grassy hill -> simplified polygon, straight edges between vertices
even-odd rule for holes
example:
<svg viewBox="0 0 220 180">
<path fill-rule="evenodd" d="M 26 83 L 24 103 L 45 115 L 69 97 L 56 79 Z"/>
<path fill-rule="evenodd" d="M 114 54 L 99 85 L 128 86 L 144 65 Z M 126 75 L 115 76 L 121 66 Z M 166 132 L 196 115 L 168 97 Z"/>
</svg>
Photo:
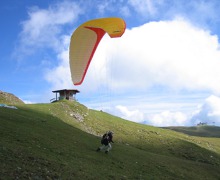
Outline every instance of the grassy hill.
<svg viewBox="0 0 220 180">
<path fill-rule="evenodd" d="M 0 103 L 5 104 L 15 105 L 16 104 L 24 104 L 24 102 L 14 95 L 10 93 L 4 92 L 0 90 Z"/>
<path fill-rule="evenodd" d="M 169 127 L 165 127 L 165 129 L 169 129 L 179 132 L 193 136 L 208 137 L 216 137 L 220 138 L 220 127 L 216 126 L 202 125 L 202 126 L 186 127 L 179 126 Z"/>
<path fill-rule="evenodd" d="M 17 104 L 15 109 L 0 107 L 0 162 L 1 179 L 107 179 L 220 179 L 220 138 L 196 137 L 187 135 L 170 130 L 134 123 L 111 115 L 104 112 L 92 110 L 77 102 L 61 101 L 56 103 L 46 104 Z M 113 130 L 115 134 L 113 148 L 109 154 L 95 151 L 100 144 L 100 136 L 107 130 Z"/>
</svg>

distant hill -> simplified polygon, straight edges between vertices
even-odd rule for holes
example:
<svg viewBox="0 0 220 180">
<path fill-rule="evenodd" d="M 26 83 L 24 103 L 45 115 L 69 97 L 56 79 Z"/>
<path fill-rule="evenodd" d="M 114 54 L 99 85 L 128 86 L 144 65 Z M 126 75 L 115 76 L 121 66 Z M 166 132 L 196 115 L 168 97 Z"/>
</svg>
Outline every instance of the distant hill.
<svg viewBox="0 0 220 180">
<path fill-rule="evenodd" d="M 220 138 L 220 127 L 216 126 L 202 125 L 198 126 L 188 127 L 179 126 L 165 127 L 164 128 L 164 129 L 168 129 L 176 131 L 176 132 L 180 132 L 185 134 L 193 136 L 206 137 L 216 137 Z"/>
<path fill-rule="evenodd" d="M 17 105 L 15 104 L 24 104 L 24 102 L 14 95 L 10 93 L 4 92 L 0 90 L 0 104 Z"/>
</svg>

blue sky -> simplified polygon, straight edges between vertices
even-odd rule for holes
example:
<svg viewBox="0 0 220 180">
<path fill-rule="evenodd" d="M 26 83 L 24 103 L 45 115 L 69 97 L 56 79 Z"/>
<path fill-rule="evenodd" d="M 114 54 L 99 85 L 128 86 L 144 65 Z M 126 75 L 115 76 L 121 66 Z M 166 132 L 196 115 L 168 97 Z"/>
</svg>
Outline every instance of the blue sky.
<svg viewBox="0 0 220 180">
<path fill-rule="evenodd" d="M 132 121 L 157 126 L 183 125 L 188 126 L 195 125 L 201 121 L 210 124 L 220 125 L 220 48 L 219 43 L 220 29 L 220 1 L 216 0 L 207 1 L 203 0 L 176 0 L 90 0 L 75 1 L 43 0 L 34 1 L 26 0 L 21 1 L 9 0 L 0 2 L 1 41 L 0 46 L 0 90 L 14 94 L 27 103 L 48 103 L 55 95 L 52 90 L 71 88 L 81 90 L 77 97 L 78 101 L 90 108 L 105 111 Z M 69 67 L 68 49 L 71 35 L 78 26 L 86 21 L 97 18 L 114 16 L 123 18 L 126 22 L 127 28 L 122 38 L 112 39 L 106 34 L 99 45 L 91 63 L 85 79 L 82 85 L 76 87 L 72 84 Z"/>
</svg>

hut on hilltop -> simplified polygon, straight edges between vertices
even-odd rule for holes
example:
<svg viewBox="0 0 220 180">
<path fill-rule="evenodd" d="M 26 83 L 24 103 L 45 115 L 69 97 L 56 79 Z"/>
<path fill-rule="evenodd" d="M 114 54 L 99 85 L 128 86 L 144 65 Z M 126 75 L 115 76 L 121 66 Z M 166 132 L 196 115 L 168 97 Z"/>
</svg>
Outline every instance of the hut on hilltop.
<svg viewBox="0 0 220 180">
<path fill-rule="evenodd" d="M 55 90 L 51 92 L 56 93 L 56 97 L 50 100 L 52 102 L 53 102 L 65 99 L 68 100 L 73 101 L 77 100 L 75 98 L 76 94 L 80 92 L 81 91 L 79 91 L 76 89 L 64 89 L 60 90 Z M 59 97 L 58 95 L 59 93 Z"/>
</svg>

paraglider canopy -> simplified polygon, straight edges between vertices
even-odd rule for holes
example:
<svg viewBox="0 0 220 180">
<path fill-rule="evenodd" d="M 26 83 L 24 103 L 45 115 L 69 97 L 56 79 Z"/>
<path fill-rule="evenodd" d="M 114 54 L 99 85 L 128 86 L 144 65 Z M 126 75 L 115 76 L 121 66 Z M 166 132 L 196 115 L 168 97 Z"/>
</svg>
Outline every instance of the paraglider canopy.
<svg viewBox="0 0 220 180">
<path fill-rule="evenodd" d="M 74 85 L 81 85 L 84 79 L 90 63 L 98 45 L 105 33 L 109 33 L 108 34 L 111 38 L 120 37 L 122 36 L 125 30 L 126 26 L 126 25 L 123 19 L 115 17 L 111 17 L 113 18 L 103 18 L 91 20 L 80 25 L 73 33 L 71 37 L 69 52 L 69 56 L 70 68 L 72 80 Z"/>
</svg>

